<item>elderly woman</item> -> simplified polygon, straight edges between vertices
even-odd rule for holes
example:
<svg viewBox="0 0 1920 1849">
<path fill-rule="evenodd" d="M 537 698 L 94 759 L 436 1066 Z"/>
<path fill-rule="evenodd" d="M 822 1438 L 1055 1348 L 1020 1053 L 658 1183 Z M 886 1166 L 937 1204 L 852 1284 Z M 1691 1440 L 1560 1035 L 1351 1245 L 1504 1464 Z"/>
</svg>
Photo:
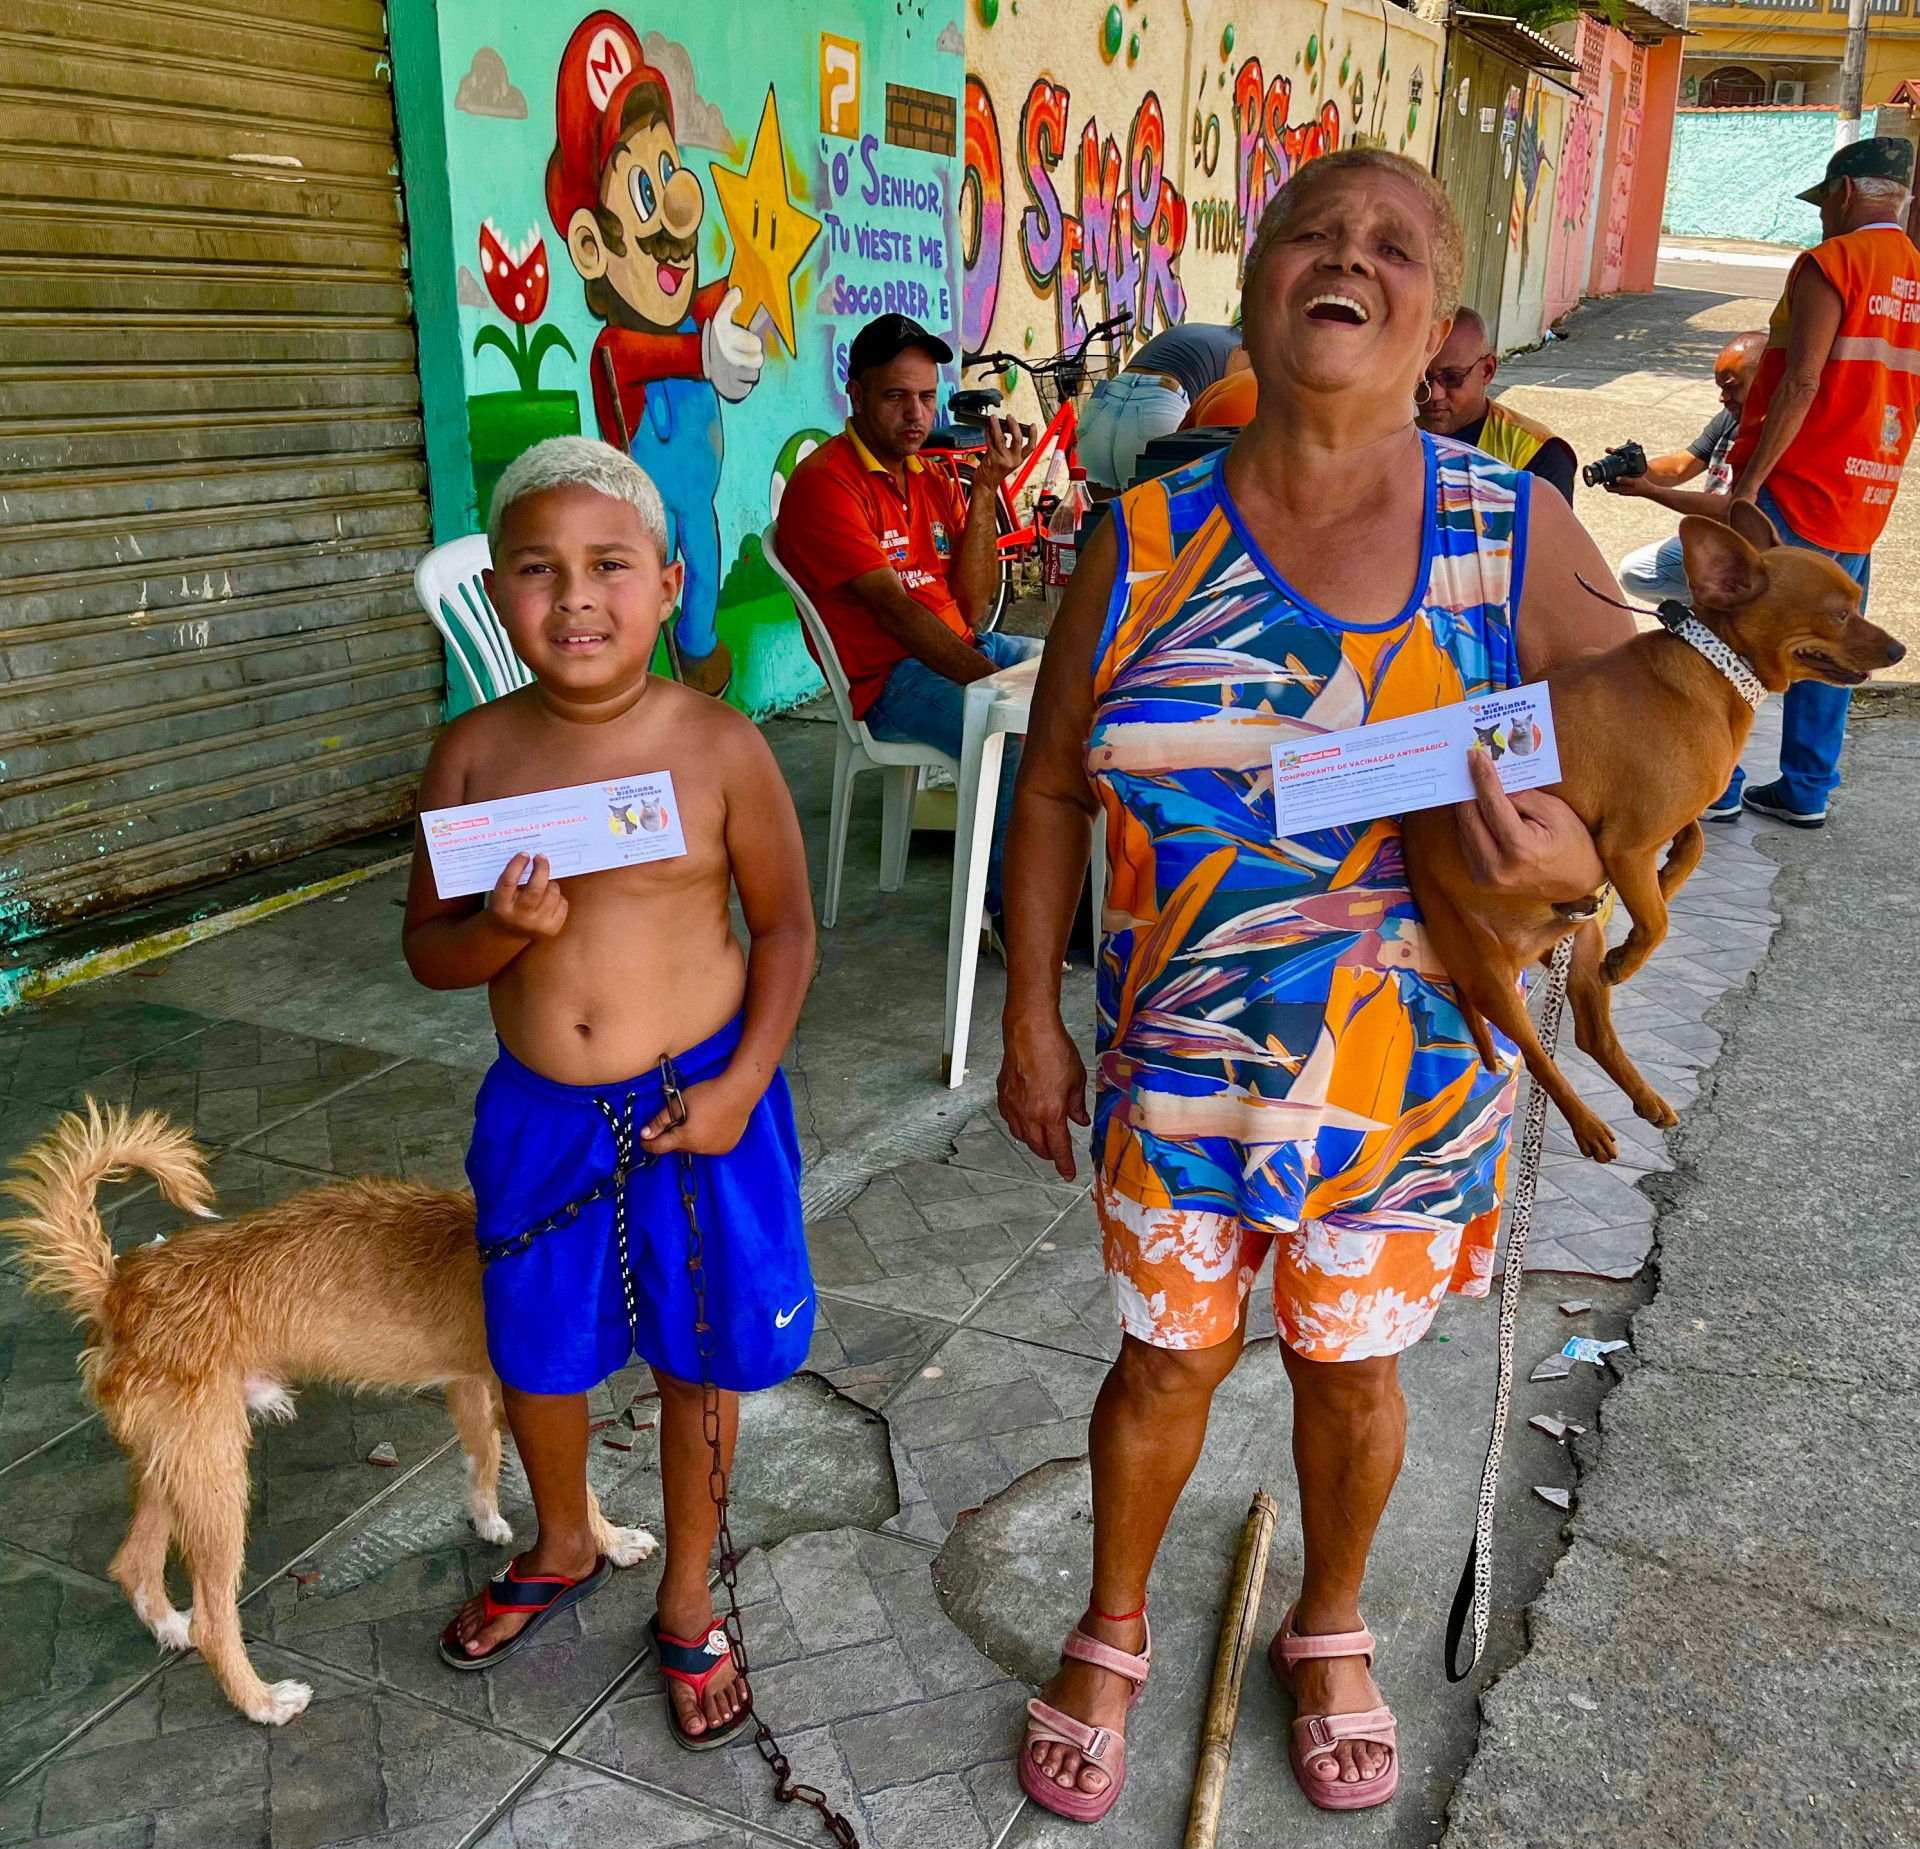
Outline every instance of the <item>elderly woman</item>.
<svg viewBox="0 0 1920 1849">
<path fill-rule="evenodd" d="M 1093 1123 L 1094 1193 L 1124 1336 L 1090 1429 L 1095 1535 L 1092 1598 L 1029 1722 L 1019 1774 L 1034 1801 L 1070 1819 L 1099 1819 L 1122 1789 L 1126 1711 L 1148 1675 L 1147 1581 L 1169 1517 L 1202 1448 L 1211 1396 L 1239 1357 L 1255 1273 L 1273 1252 L 1275 1313 L 1293 1393 L 1304 1578 L 1269 1653 L 1296 1706 L 1290 1761 L 1305 1795 L 1324 1809 L 1382 1804 L 1399 1781 L 1393 1717 L 1375 1684 L 1359 1599 L 1371 1541 L 1402 1462 L 1406 1421 L 1396 1357 L 1423 1335 L 1447 1291 L 1487 1291 L 1514 1080 L 1484 1071 L 1410 900 L 1393 819 L 1277 838 L 1269 758 L 1274 743 L 1419 712 L 1538 678 L 1568 656 L 1626 640 L 1632 623 L 1578 587 L 1612 580 L 1566 503 L 1488 456 L 1416 428 L 1415 393 L 1459 300 L 1460 228 L 1436 181 L 1406 158 L 1352 149 L 1310 162 L 1272 201 L 1248 255 L 1243 316 L 1259 411 L 1229 452 L 1129 492 L 1083 554 L 1044 655 L 1014 815 L 1008 882 L 1011 950 L 1000 1108 L 1016 1134 L 1072 1177 L 1068 1121 L 1087 1124 L 1084 1067 L 1059 1013 L 1059 972 L 1097 803 L 1106 816 L 1111 867 L 1098 968 L 1098 1092 Z M 1491 885 L 1574 901 L 1603 883 L 1592 841 L 1568 808 L 1540 792 L 1507 799 L 1482 763 L 1458 821 L 1476 873 Z"/>
</svg>

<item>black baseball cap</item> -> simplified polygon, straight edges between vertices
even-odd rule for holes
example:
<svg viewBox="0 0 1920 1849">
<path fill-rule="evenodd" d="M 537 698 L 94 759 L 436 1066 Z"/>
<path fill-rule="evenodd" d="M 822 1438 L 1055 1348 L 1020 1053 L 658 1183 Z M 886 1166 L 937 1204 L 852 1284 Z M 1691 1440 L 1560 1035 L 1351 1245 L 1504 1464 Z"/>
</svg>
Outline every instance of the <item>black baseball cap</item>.
<svg viewBox="0 0 1920 1849">
<path fill-rule="evenodd" d="M 1860 140 L 1836 150 L 1830 158 L 1823 181 L 1797 195 L 1801 199 L 1817 206 L 1823 203 L 1830 190 L 1841 180 L 1849 178 L 1889 180 L 1911 189 L 1915 168 L 1915 144 L 1902 137 L 1881 136 Z"/>
<path fill-rule="evenodd" d="M 941 364 L 952 361 L 954 354 L 950 346 L 914 320 L 902 314 L 895 313 L 879 316 L 861 329 L 852 342 L 848 360 L 848 379 L 853 380 L 869 368 L 886 364 L 910 347 L 919 347 Z"/>
</svg>

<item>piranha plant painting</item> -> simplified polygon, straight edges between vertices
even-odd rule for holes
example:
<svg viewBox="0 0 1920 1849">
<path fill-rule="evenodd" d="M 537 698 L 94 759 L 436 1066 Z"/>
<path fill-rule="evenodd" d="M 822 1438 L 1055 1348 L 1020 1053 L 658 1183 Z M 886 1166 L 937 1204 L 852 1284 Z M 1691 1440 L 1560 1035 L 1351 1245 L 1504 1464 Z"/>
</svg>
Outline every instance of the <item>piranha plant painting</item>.
<svg viewBox="0 0 1920 1849">
<path fill-rule="evenodd" d="M 580 432 L 578 395 L 570 390 L 540 391 L 539 374 L 543 359 L 554 347 L 578 358 L 562 330 L 552 325 L 533 327 L 545 310 L 551 283 L 544 239 L 532 229 L 516 252 L 488 219 L 478 234 L 481 272 L 492 303 L 512 326 L 512 338 L 494 323 L 481 326 L 473 342 L 476 359 L 485 348 L 498 351 L 513 369 L 517 389 L 475 395 L 467 400 L 470 445 L 480 521 L 486 522 L 493 486 L 508 462 L 534 443 L 550 436 Z"/>
</svg>

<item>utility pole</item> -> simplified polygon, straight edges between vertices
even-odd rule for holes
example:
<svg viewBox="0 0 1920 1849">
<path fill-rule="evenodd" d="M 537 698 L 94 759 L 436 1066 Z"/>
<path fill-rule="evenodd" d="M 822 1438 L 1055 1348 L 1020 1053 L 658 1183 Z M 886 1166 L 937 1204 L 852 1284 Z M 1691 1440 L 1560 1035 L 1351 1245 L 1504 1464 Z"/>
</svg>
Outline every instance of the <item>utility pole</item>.
<svg viewBox="0 0 1920 1849">
<path fill-rule="evenodd" d="M 1836 126 L 1836 149 L 1854 143 L 1859 137 L 1864 80 L 1868 21 L 1868 0 L 1849 0 L 1846 46 L 1840 75 L 1840 94 Z"/>
</svg>

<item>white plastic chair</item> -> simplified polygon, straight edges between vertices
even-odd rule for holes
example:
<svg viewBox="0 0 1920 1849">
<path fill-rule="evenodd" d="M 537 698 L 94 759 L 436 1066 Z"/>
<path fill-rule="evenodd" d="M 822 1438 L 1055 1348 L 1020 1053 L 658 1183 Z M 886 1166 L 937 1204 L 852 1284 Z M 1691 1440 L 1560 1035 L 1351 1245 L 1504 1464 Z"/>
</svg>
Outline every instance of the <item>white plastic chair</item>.
<svg viewBox="0 0 1920 1849">
<path fill-rule="evenodd" d="M 529 683 L 532 674 L 513 652 L 505 631 L 484 592 L 480 573 L 491 564 L 487 535 L 475 534 L 435 547 L 418 563 L 413 579 L 416 597 L 447 644 L 450 657 L 463 676 L 475 704 L 483 704 Z"/>
<path fill-rule="evenodd" d="M 915 742 L 896 743 L 877 739 L 853 713 L 848 682 L 825 624 L 809 598 L 778 557 L 777 522 L 767 526 L 762 537 L 764 555 L 790 593 L 823 669 L 839 722 L 822 926 L 833 929 L 837 919 L 854 779 L 863 771 L 880 770 L 884 777 L 880 892 L 893 893 L 903 884 L 917 790 L 924 769 L 938 767 L 957 778 L 958 766 L 954 759 L 935 747 Z"/>
</svg>

